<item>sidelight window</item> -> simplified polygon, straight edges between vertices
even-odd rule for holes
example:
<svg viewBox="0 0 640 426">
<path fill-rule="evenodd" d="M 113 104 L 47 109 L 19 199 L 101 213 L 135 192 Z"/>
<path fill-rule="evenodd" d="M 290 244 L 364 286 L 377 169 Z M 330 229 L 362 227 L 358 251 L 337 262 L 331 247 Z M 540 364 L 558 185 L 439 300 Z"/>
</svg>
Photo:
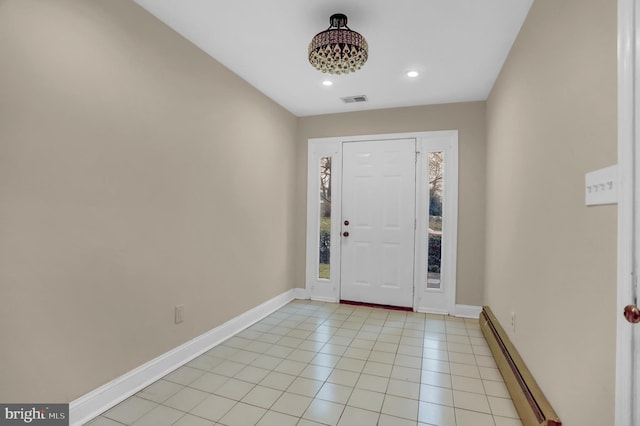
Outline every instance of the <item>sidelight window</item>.
<svg viewBox="0 0 640 426">
<path fill-rule="evenodd" d="M 442 223 L 444 192 L 444 152 L 430 152 L 428 162 L 429 171 L 428 176 L 429 200 L 428 240 L 427 285 L 427 289 L 441 289 L 442 244 L 443 230 Z"/>
<path fill-rule="evenodd" d="M 330 279 L 330 262 L 331 240 L 331 168 L 332 165 L 331 157 L 320 157 L 320 171 L 319 218 L 319 257 L 318 278 L 325 279 Z"/>
</svg>

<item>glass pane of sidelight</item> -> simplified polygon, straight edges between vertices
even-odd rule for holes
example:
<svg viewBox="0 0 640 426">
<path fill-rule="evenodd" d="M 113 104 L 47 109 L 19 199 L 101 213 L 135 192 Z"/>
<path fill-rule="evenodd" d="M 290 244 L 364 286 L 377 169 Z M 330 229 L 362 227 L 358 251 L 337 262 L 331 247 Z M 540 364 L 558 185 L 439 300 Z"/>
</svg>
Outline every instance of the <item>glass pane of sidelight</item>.
<svg viewBox="0 0 640 426">
<path fill-rule="evenodd" d="M 428 252 L 427 289 L 441 289 L 441 260 L 442 250 L 441 246 L 442 236 L 442 227 L 444 176 L 444 152 L 431 152 L 429 155 L 429 172 L 428 176 L 429 198 Z"/>
<path fill-rule="evenodd" d="M 322 157 L 320 160 L 320 206 L 319 243 L 319 261 L 318 278 L 325 279 L 330 279 L 330 257 L 331 235 L 331 157 Z"/>
</svg>

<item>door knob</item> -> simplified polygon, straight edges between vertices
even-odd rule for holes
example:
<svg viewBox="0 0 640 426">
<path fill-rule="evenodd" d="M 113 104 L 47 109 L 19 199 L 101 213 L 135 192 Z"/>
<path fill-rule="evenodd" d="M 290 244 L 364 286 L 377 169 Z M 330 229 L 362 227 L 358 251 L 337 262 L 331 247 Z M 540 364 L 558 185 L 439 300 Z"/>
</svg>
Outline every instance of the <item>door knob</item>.
<svg viewBox="0 0 640 426">
<path fill-rule="evenodd" d="M 344 231 L 346 232 L 342 232 L 344 233 L 342 234 L 344 237 L 348 237 L 349 236 L 349 232 L 348 231 Z"/>
<path fill-rule="evenodd" d="M 640 309 L 635 305 L 627 305 L 624 309 L 624 315 L 626 320 L 631 323 L 634 324 L 640 323 Z"/>
</svg>

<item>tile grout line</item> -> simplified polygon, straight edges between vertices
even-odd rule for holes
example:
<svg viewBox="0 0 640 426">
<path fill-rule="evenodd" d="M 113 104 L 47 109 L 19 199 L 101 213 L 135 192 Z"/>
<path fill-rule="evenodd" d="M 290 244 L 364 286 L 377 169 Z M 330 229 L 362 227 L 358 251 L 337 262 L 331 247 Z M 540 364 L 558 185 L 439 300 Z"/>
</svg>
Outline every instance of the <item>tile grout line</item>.
<svg viewBox="0 0 640 426">
<path fill-rule="evenodd" d="M 186 364 L 174 371 L 187 367 L 200 372 L 199 376 L 186 384 L 173 382 L 165 377 L 160 379 L 183 387 L 159 402 L 144 398 L 138 394 L 133 395 L 157 405 L 133 422 L 139 420 L 158 407 L 165 407 L 182 413 L 175 423 L 192 414 L 193 408 L 188 412 L 165 405 L 167 401 L 184 389 L 191 389 L 211 395 L 222 396 L 214 393 L 232 380 L 247 384 L 250 388 L 240 396 L 229 399 L 234 404 L 218 418 L 218 422 L 240 404 L 246 404 L 264 411 L 258 421 L 267 415 L 282 396 L 288 394 L 310 398 L 309 403 L 297 420 L 302 421 L 315 401 L 323 401 L 342 406 L 336 422 L 340 422 L 348 407 L 356 408 L 348 403 L 357 389 L 378 393 L 383 397 L 379 410 L 369 412 L 382 416 L 400 417 L 384 412 L 385 402 L 397 398 L 401 400 L 413 401 L 419 405 L 427 401 L 422 399 L 425 386 L 460 392 L 483 396 L 489 407 L 489 413 L 460 408 L 453 400 L 453 406 L 430 403 L 457 412 L 461 410 L 498 417 L 489 401 L 489 397 L 510 400 L 499 396 L 489 395 L 486 387 L 489 382 L 501 383 L 484 377 L 479 368 L 492 368 L 479 365 L 480 356 L 489 356 L 482 354 L 482 345 L 473 343 L 471 330 L 475 330 L 466 320 L 435 319 L 420 313 L 417 321 L 414 313 L 372 315 L 378 311 L 372 309 L 364 315 L 362 309 L 343 309 L 339 306 L 328 310 L 324 304 L 309 310 L 310 302 L 302 306 L 294 301 L 197 358 L 212 357 L 221 361 L 207 370 Z M 427 360 L 446 363 L 449 373 L 429 371 L 447 376 L 478 380 L 484 393 L 478 393 L 463 389 L 430 384 L 424 381 L 425 364 Z M 330 381 L 331 376 L 336 370 L 357 375 L 352 386 L 343 404 L 317 396 L 327 384 L 345 386 Z M 292 376 L 293 380 L 281 390 L 260 383 L 286 361 L 299 363 L 303 366 L 295 374 L 292 369 L 280 372 Z M 242 401 L 258 386 L 277 390 L 281 394 L 266 407 Z M 257 367 L 268 372 L 260 378 L 247 376 L 245 381 L 237 376 L 252 366 L 252 362 L 263 356 L 271 356 L 278 359 L 271 368 Z M 251 356 L 238 363 L 243 366 L 236 371 L 229 371 L 225 374 L 213 373 L 216 367 L 230 359 L 241 351 L 257 354 L 253 361 L 247 361 Z M 446 361 L 430 357 L 425 352 L 429 334 L 440 335 L 444 339 L 432 341 L 445 343 Z M 216 374 L 227 379 L 213 391 L 204 391 L 190 386 L 207 374 Z M 310 397 L 303 388 L 297 393 L 290 390 L 299 379 L 321 382 Z M 367 387 L 357 387 L 361 380 L 368 376 L 385 379 L 384 391 Z M 403 396 L 391 394 L 391 385 L 397 382 L 417 386 L 417 400 L 413 397 L 410 390 L 403 390 Z M 480 377 L 452 375 L 451 364 L 474 367 Z M 392 370 L 381 375 L 364 373 L 369 362 L 387 365 Z M 393 376 L 405 368 L 419 370 L 420 377 L 417 382 Z M 451 361 L 452 353 L 464 354 L 473 357 L 474 364 Z M 302 375 L 311 366 L 330 370 L 321 380 L 316 374 Z M 393 354 L 393 360 L 391 364 L 372 358 L 375 352 Z M 361 333 L 374 333 L 366 327 L 370 320 L 375 331 L 375 340 L 369 340 L 370 336 L 358 337 Z M 322 328 L 326 329 L 327 339 L 313 340 L 313 335 Z M 288 348 L 277 356 L 266 354 L 273 347 Z M 320 355 L 334 358 L 320 364 L 313 362 Z M 421 346 L 411 344 L 413 338 L 422 340 Z M 267 334 L 274 336 L 264 341 L 258 338 Z M 450 350 L 449 343 L 464 345 Z M 283 334 L 271 334 L 278 326 Z M 331 349 L 340 345 L 339 356 Z M 218 358 L 218 352 L 227 353 L 225 358 Z M 253 348 L 246 348 L 257 341 L 261 343 Z M 469 346 L 471 353 L 463 352 L 464 346 Z M 438 326 L 429 326 L 430 321 L 437 321 Z M 253 341 L 243 345 L 240 339 Z M 418 364 L 412 364 L 412 358 L 418 358 Z M 416 418 L 412 421 L 420 422 L 419 411 Z M 250 330 L 254 332 L 247 336 L 242 334 Z M 381 348 L 390 349 L 393 344 L 394 351 L 390 352 Z M 224 346 L 213 355 L 209 353 Z M 466 342 L 462 339 L 454 336 L 465 336 Z M 358 341 L 372 342 L 364 345 Z M 414 355 L 419 349 L 420 357 Z M 290 358 L 294 354 L 300 358 Z M 340 369 L 339 365 L 350 369 Z M 299 348 L 306 343 L 304 349 Z M 203 400 L 194 406 L 199 406 Z"/>
</svg>

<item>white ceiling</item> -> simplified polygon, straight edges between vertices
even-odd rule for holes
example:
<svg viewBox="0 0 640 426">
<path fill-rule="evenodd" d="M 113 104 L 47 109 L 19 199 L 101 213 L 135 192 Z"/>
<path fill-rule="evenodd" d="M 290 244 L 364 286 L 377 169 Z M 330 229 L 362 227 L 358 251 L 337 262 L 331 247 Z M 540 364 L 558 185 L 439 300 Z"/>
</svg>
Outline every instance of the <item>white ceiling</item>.
<svg viewBox="0 0 640 426">
<path fill-rule="evenodd" d="M 371 109 L 481 100 L 486 99 L 530 7 L 533 0 L 242 0 L 231 1 L 210 0 L 133 0 L 141 6 L 269 97 L 297 116 L 301 116 Z M 369 60 L 360 71 L 346 75 L 336 76 L 320 73 L 307 62 L 307 47 L 313 36 L 329 27 L 329 18 L 334 12 L 348 15 L 348 26 L 365 37 L 369 45 Z M 355 95 L 366 95 L 369 102 L 345 104 L 340 98 Z M 405 75 L 408 70 L 419 70 L 420 77 L 411 80 Z M 335 84 L 329 88 L 321 84 L 327 78 Z"/>
</svg>

